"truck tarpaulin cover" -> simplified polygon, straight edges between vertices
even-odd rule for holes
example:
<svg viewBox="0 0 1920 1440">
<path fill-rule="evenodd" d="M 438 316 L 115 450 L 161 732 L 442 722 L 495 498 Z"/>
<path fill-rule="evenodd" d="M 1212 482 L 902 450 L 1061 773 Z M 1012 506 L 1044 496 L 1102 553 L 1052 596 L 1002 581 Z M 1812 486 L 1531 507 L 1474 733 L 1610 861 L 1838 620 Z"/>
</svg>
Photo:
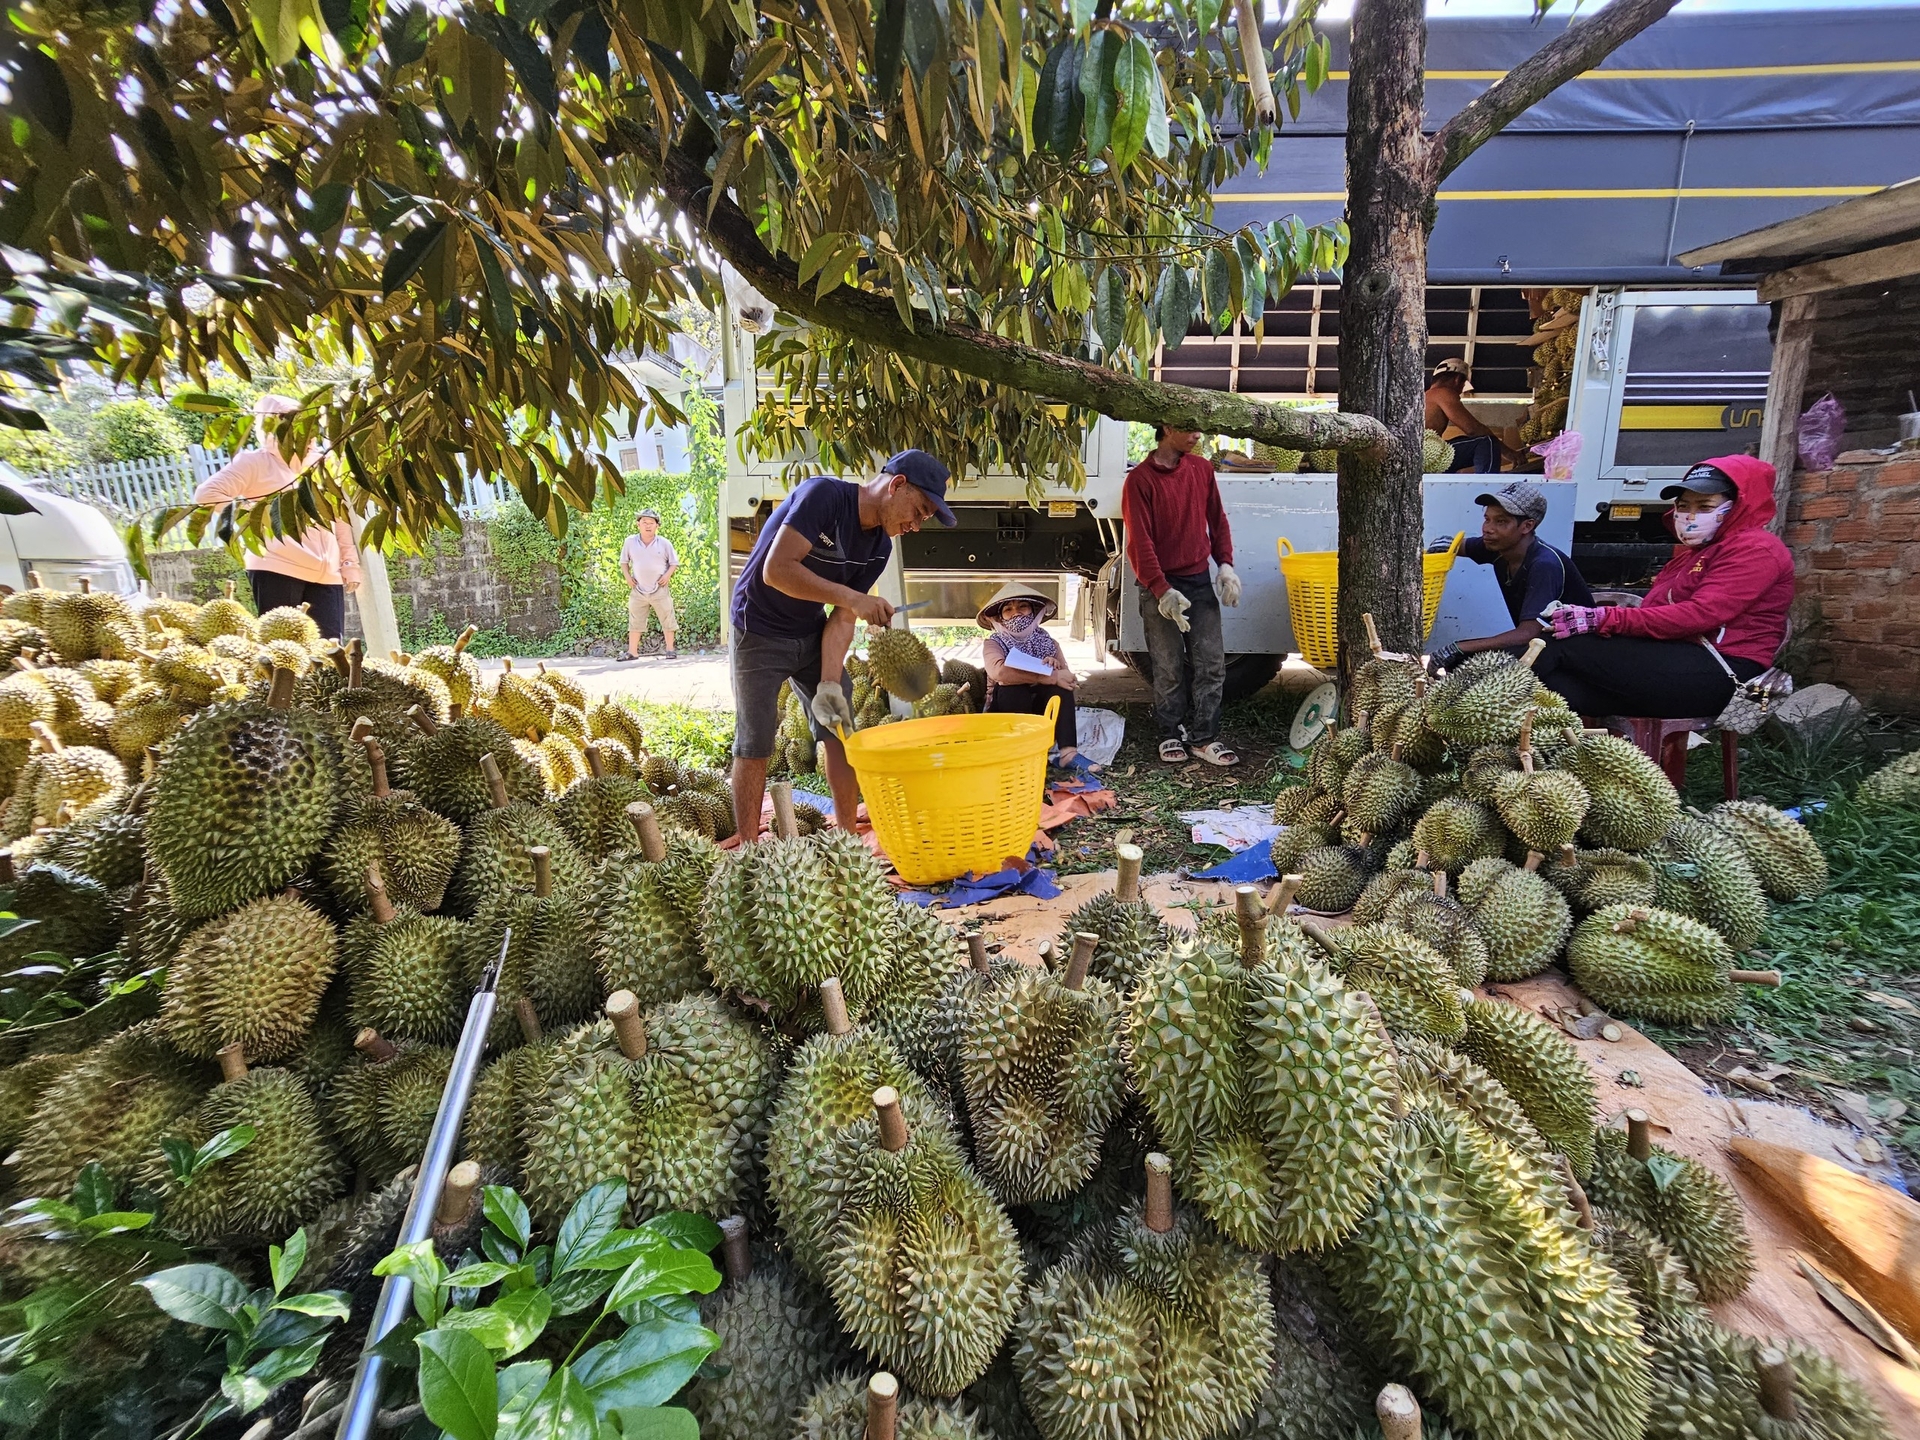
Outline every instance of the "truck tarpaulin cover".
<svg viewBox="0 0 1920 1440">
<path fill-rule="evenodd" d="M 1920 148 L 1920 3 L 1859 7 L 1811 1 L 1801 8 L 1672 14 L 1519 117 L 1444 182 L 1428 270 L 1433 283 L 1607 283 L 1698 279 L 1671 258 L 1688 249 L 1798 215 L 1911 177 Z M 1294 213 L 1314 222 L 1336 219 L 1343 209 L 1347 37 L 1344 24 L 1332 28 L 1332 77 L 1280 131 L 1266 173 L 1246 170 L 1216 194 L 1218 222 L 1229 227 Z M 1503 72 L 1562 32 L 1569 21 L 1556 10 L 1544 19 L 1429 16 L 1426 103 L 1430 126 L 1454 114 Z"/>
</svg>

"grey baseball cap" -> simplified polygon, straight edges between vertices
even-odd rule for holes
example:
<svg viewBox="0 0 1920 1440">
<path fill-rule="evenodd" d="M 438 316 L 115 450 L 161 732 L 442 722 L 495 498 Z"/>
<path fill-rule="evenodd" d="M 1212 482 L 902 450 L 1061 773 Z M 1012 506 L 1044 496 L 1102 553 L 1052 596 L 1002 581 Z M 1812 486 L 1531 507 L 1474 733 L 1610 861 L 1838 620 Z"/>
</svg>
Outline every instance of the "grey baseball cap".
<svg viewBox="0 0 1920 1440">
<path fill-rule="evenodd" d="M 1533 520 L 1537 523 L 1544 519 L 1548 508 L 1547 496 L 1539 487 L 1525 482 L 1515 482 L 1497 491 L 1483 493 L 1475 497 L 1475 504 L 1496 505 L 1514 517 Z"/>
<path fill-rule="evenodd" d="M 640 510 L 635 517 L 636 522 L 641 519 L 647 518 L 651 518 L 658 522 L 662 518 L 656 508 L 648 507 Z"/>
<path fill-rule="evenodd" d="M 1673 500 L 1684 491 L 1708 495 L 1735 495 L 1738 489 L 1725 471 L 1706 461 L 1693 466 L 1678 483 L 1663 488 L 1660 494 L 1662 499 Z"/>
</svg>

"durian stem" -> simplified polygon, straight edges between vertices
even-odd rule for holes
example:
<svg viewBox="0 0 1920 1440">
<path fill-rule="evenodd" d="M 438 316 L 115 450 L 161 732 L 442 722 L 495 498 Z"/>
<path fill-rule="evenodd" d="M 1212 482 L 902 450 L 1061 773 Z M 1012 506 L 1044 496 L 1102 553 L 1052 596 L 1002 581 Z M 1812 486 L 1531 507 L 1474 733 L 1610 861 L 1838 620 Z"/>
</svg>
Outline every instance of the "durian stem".
<svg viewBox="0 0 1920 1440">
<path fill-rule="evenodd" d="M 742 1215 L 732 1215 L 723 1218 L 718 1222 L 722 1235 L 722 1255 L 725 1272 L 729 1281 L 737 1285 L 751 1277 L 753 1266 L 748 1223 Z"/>
<path fill-rule="evenodd" d="M 872 1100 L 876 1111 L 881 1147 L 890 1153 L 898 1153 L 908 1145 L 910 1136 L 900 1106 L 900 1094 L 893 1086 L 881 1086 L 873 1092 Z"/>
<path fill-rule="evenodd" d="M 1368 646 L 1372 655 L 1376 657 L 1380 656 L 1384 649 L 1378 633 L 1375 621 L 1370 612 L 1363 612 L 1363 622 Z"/>
<path fill-rule="evenodd" d="M 1148 1229 L 1159 1234 L 1164 1234 L 1173 1228 L 1175 1218 L 1171 1180 L 1171 1159 L 1164 1154 L 1156 1152 L 1148 1154 L 1145 1161 L 1146 1195 L 1144 1219 Z"/>
<path fill-rule="evenodd" d="M 1561 846 L 1559 850 L 1558 863 L 1563 867 L 1577 865 L 1577 853 L 1573 844 L 1569 843 Z"/>
<path fill-rule="evenodd" d="M 1590 1231 L 1594 1228 L 1594 1217 L 1590 1202 L 1578 1180 L 1566 1155 L 1561 1154 L 1556 1157 L 1563 1182 L 1567 1189 L 1569 1199 L 1576 1213 L 1580 1228 Z"/>
<path fill-rule="evenodd" d="M 1534 772 L 1534 759 L 1532 747 L 1532 730 L 1537 707 L 1529 707 L 1522 720 L 1519 739 L 1519 756 L 1524 774 L 1531 776 Z"/>
<path fill-rule="evenodd" d="M 364 662 L 364 642 L 356 637 L 348 646 L 348 688 L 361 688 Z"/>
<path fill-rule="evenodd" d="M 27 571 L 28 589 L 35 589 L 43 588 L 43 582 L 40 573 L 36 570 L 31 569 Z"/>
<path fill-rule="evenodd" d="M 283 711 L 291 708 L 296 678 L 293 671 L 285 667 L 275 667 L 272 677 L 266 702 L 269 708 Z"/>
<path fill-rule="evenodd" d="M 1284 915 L 1288 912 L 1299 890 L 1304 883 L 1304 875 L 1295 873 L 1283 876 L 1268 897 L 1266 907 L 1268 913 Z"/>
<path fill-rule="evenodd" d="M 636 832 L 644 859 L 651 863 L 658 863 L 666 858 L 666 848 L 657 815 L 652 806 L 644 801 L 634 801 L 626 807 L 626 812 Z"/>
<path fill-rule="evenodd" d="M 478 626 L 470 623 L 454 641 L 451 647 L 455 654 L 463 653 L 478 633 Z"/>
<path fill-rule="evenodd" d="M 384 798 L 391 794 L 383 748 L 375 735 L 368 734 L 359 738 L 366 752 L 372 774 L 372 793 L 375 798 Z"/>
<path fill-rule="evenodd" d="M 1337 962 L 1345 959 L 1330 933 L 1315 919 L 1304 919 L 1300 923 L 1302 929 L 1330 958 Z"/>
<path fill-rule="evenodd" d="M 506 808 L 508 801 L 507 790 L 496 759 L 493 754 L 487 753 L 480 757 L 479 764 L 490 792 L 491 808 L 498 810 Z"/>
<path fill-rule="evenodd" d="M 1521 660 L 1522 666 L 1530 670 L 1546 647 L 1546 640 L 1537 638 L 1530 642 Z"/>
<path fill-rule="evenodd" d="M 1645 1163 L 1651 1156 L 1650 1121 L 1646 1112 L 1638 1109 L 1630 1109 L 1625 1112 L 1627 1126 L 1629 1155 L 1638 1162 Z"/>
<path fill-rule="evenodd" d="M 842 1036 L 851 1032 L 851 1026 L 843 989 L 838 977 L 827 977 L 820 982 L 820 997 L 826 1031 L 829 1035 Z"/>
<path fill-rule="evenodd" d="M 89 577 L 81 576 L 77 581 L 80 593 L 85 594 L 90 594 L 92 590 L 92 583 Z"/>
<path fill-rule="evenodd" d="M 407 712 L 408 719 L 424 734 L 430 736 L 436 734 L 440 728 L 440 723 L 421 706 L 417 704 L 410 707 Z"/>
<path fill-rule="evenodd" d="M 867 1412 L 864 1440 L 896 1440 L 899 1390 L 899 1383 L 894 1376 L 886 1372 L 878 1372 L 870 1380 L 867 1389 Z"/>
<path fill-rule="evenodd" d="M 1612 934 L 1632 934 L 1639 924 L 1651 919 L 1651 911 L 1645 908 L 1637 907 L 1629 911 L 1627 915 L 1610 927 Z"/>
<path fill-rule="evenodd" d="M 449 701 L 449 719 L 456 722 L 465 718 L 466 706 L 463 701 Z"/>
<path fill-rule="evenodd" d="M 1400 1384 L 1389 1384 L 1381 1390 L 1376 1400 L 1375 1409 L 1385 1440 L 1421 1440 L 1423 1424 L 1420 1406 L 1410 1390 Z"/>
<path fill-rule="evenodd" d="M 521 995 L 514 1003 L 514 1012 L 524 1039 L 529 1046 L 539 1044 L 543 1037 L 543 1029 L 536 1009 L 530 998 Z"/>
<path fill-rule="evenodd" d="M 1390 748 L 1389 757 L 1393 762 L 1400 762 L 1403 746 L 1402 742 L 1396 739 L 1392 744 Z"/>
<path fill-rule="evenodd" d="M 1787 1424 L 1793 1424 L 1799 1416 L 1795 1390 L 1796 1374 L 1790 1357 L 1778 1347 L 1768 1347 L 1757 1354 L 1755 1362 L 1756 1373 L 1760 1388 L 1762 1407 L 1770 1417 Z"/>
<path fill-rule="evenodd" d="M 355 744 L 362 744 L 366 738 L 375 735 L 375 728 L 374 723 L 370 716 L 363 715 L 355 719 L 350 729 L 349 736 L 350 741 Z"/>
<path fill-rule="evenodd" d="M 442 1186 L 435 1212 L 435 1221 L 441 1228 L 450 1228 L 461 1224 L 470 1216 L 481 1181 L 480 1167 L 476 1162 L 469 1160 L 461 1162 L 450 1169 Z"/>
<path fill-rule="evenodd" d="M 1075 932 L 1071 955 L 1065 971 L 1063 982 L 1068 990 L 1078 991 L 1084 988 L 1091 959 L 1099 940 L 1097 932 Z"/>
<path fill-rule="evenodd" d="M 604 760 L 598 751 L 589 743 L 585 751 L 585 759 L 592 778 L 603 778 L 606 772 Z"/>
<path fill-rule="evenodd" d="M 1429 869 L 1431 865 L 1431 859 L 1430 852 L 1424 849 L 1416 851 L 1415 867 L 1422 870 Z"/>
<path fill-rule="evenodd" d="M 411 656 L 398 649 L 390 649 L 389 658 L 394 664 L 406 665 L 411 663 Z"/>
<path fill-rule="evenodd" d="M 372 1027 L 364 1027 L 356 1035 L 353 1042 L 356 1049 L 376 1063 L 383 1062 L 391 1059 L 399 1053 L 397 1047 L 380 1035 L 378 1031 Z"/>
<path fill-rule="evenodd" d="M 1235 887 L 1235 912 L 1241 939 L 1241 957 L 1244 965 L 1250 968 L 1256 967 L 1263 961 L 1265 952 L 1265 915 L 1256 886 L 1248 884 Z"/>
<path fill-rule="evenodd" d="M 229 580 L 224 584 L 224 594 L 225 598 L 230 600 L 234 598 L 236 587 L 236 582 Z"/>
<path fill-rule="evenodd" d="M 0 850 L 0 885 L 13 885 L 15 878 L 15 865 L 12 850 Z"/>
<path fill-rule="evenodd" d="M 513 672 L 513 659 L 509 656 L 502 656 L 501 660 L 503 672 L 510 674 Z"/>
<path fill-rule="evenodd" d="M 385 888 L 379 865 L 375 862 L 368 865 L 363 879 L 369 902 L 369 909 L 376 924 L 384 926 L 392 922 L 397 913 Z"/>
<path fill-rule="evenodd" d="M 612 1024 L 620 1047 L 627 1059 L 634 1061 L 644 1058 L 647 1052 L 647 1037 L 637 998 L 631 990 L 621 989 L 611 994 L 605 1003 L 605 1012 Z"/>
<path fill-rule="evenodd" d="M 1144 850 L 1139 846 L 1123 842 L 1116 846 L 1118 869 L 1115 894 L 1121 902 L 1132 902 L 1139 898 L 1139 881 L 1144 858 Z"/>
<path fill-rule="evenodd" d="M 1782 973 L 1778 970 L 1736 970 L 1729 971 L 1729 979 L 1732 983 L 1753 985 L 1768 988 L 1779 988 L 1782 983 Z"/>
<path fill-rule="evenodd" d="M 1449 878 L 1445 870 L 1435 870 L 1432 876 L 1432 888 L 1436 897 L 1446 899 L 1448 892 Z"/>
<path fill-rule="evenodd" d="M 224 1082 L 230 1083 L 244 1078 L 248 1072 L 243 1043 L 237 1041 L 220 1048 L 216 1053 Z"/>
<path fill-rule="evenodd" d="M 548 846 L 533 846 L 528 849 L 527 854 L 533 871 L 534 893 L 538 898 L 545 899 L 551 897 L 553 885 L 552 876 L 551 852 Z"/>
<path fill-rule="evenodd" d="M 983 976 L 991 972 L 986 939 L 984 932 L 976 930 L 967 934 L 965 938 L 968 948 L 971 967 L 974 972 Z"/>
<path fill-rule="evenodd" d="M 1529 850 L 1523 868 L 1528 871 L 1537 871 L 1545 859 L 1544 854 L 1537 850 Z"/>
<path fill-rule="evenodd" d="M 791 784 L 785 781 L 776 781 L 769 787 L 774 811 L 776 833 L 785 841 L 797 838 L 799 831 Z"/>
<path fill-rule="evenodd" d="M 30 730 L 34 743 L 35 750 L 41 753 L 57 754 L 64 748 L 53 729 L 44 721 L 33 721 L 30 725 Z"/>
</svg>

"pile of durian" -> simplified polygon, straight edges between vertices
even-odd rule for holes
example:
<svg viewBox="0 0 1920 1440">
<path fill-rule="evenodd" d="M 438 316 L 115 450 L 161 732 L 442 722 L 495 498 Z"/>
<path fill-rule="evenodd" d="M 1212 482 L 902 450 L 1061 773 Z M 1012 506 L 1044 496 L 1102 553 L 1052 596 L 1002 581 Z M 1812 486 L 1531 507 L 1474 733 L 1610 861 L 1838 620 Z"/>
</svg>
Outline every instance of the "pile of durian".
<svg viewBox="0 0 1920 1440">
<path fill-rule="evenodd" d="M 900 719 L 977 713 L 984 708 L 987 680 L 985 670 L 953 657 L 941 663 L 918 637 L 904 629 L 868 630 L 866 653 L 850 652 L 845 663 L 845 681 L 857 731 L 893 723 Z M 783 683 L 779 693 L 781 719 L 771 764 L 773 772 L 799 775 L 818 772 L 820 764 L 807 710 L 797 693 Z M 910 712 L 896 715 L 892 702 L 897 700 Z"/>
<path fill-rule="evenodd" d="M 1737 1200 L 1711 1171 L 1598 1120 L 1593 1080 L 1568 1041 L 1536 1016 L 1468 989 L 1533 942 L 1507 921 L 1545 880 L 1484 851 L 1507 826 L 1565 825 L 1572 789 L 1627 828 L 1645 797 L 1581 736 L 1530 776 L 1519 708 L 1473 685 L 1404 696 L 1389 745 L 1352 786 L 1380 833 L 1329 839 L 1330 851 L 1383 843 L 1378 916 L 1344 929 L 1290 919 L 1293 881 L 1176 929 L 1138 895 L 1140 851 L 1123 847 L 1118 882 L 1072 911 L 1041 965 L 1024 965 L 895 896 L 869 849 L 833 827 L 809 833 L 779 786 L 776 837 L 727 851 L 711 840 L 710 783 L 646 752 L 630 721 L 581 702 L 562 677 L 507 671 L 490 693 L 457 646 L 383 666 L 295 637 L 307 660 L 252 630 L 257 662 L 152 741 L 147 774 L 96 795 L 14 860 L 13 905 L 74 955 L 114 950 L 148 981 L 63 1023 L 10 1030 L 0 1098 L 9 1194 L 65 1196 L 88 1164 L 161 1232 L 247 1268 L 297 1225 L 356 1254 L 393 1222 L 432 1123 L 475 982 L 497 964 L 499 1007 L 463 1127 L 463 1151 L 489 1182 L 514 1184 L 547 1230 L 594 1184 L 624 1181 L 632 1219 L 682 1209 L 721 1220 L 728 1282 L 701 1306 L 724 1349 L 680 1397 L 711 1440 L 860 1436 L 877 1404 L 896 1435 L 954 1440 L 1351 1440 L 1383 1381 L 1405 1382 L 1457 1433 L 1511 1439 L 1884 1435 L 1861 1388 L 1823 1356 L 1722 1330 L 1703 1306 L 1744 1289 L 1753 1264 Z M 1572 858 L 1611 948 L 1682 994 L 1701 922 L 1597 894 L 1652 860 Z M 1386 855 L 1437 811 L 1461 740 L 1423 741 L 1427 712 L 1453 730 L 1513 723 L 1514 763 L 1479 765 L 1499 820 L 1444 817 L 1394 866 Z M 159 1330 L 144 1292 L 98 1275 L 113 1362 L 141 1365 Z M 53 1241 L 0 1241 L 0 1279 L 17 1291 L 72 1260 Z M 255 1137 L 181 1186 L 171 1159 L 245 1124 Z M 1386 818 L 1401 770 L 1434 797 Z M 1315 784 L 1331 795 L 1336 749 L 1358 725 L 1316 752 Z"/>
</svg>

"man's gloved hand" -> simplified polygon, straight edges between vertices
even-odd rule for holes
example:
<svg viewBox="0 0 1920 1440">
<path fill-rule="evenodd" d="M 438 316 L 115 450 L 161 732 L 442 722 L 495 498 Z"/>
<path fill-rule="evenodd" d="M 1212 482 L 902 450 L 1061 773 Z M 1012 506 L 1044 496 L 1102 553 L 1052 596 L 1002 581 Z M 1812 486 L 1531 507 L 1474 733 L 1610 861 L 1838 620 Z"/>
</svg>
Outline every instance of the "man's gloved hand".
<svg viewBox="0 0 1920 1440">
<path fill-rule="evenodd" d="M 1237 607 L 1242 593 L 1242 583 L 1231 565 L 1219 565 L 1214 584 L 1216 593 L 1222 605 L 1230 608 Z"/>
<path fill-rule="evenodd" d="M 816 687 L 810 707 L 811 714 L 815 721 L 830 730 L 854 728 L 854 716 L 841 682 L 823 680 Z"/>
<path fill-rule="evenodd" d="M 1597 607 L 1564 606 L 1552 615 L 1551 620 L 1554 637 L 1559 640 L 1599 631 L 1603 610 Z"/>
<path fill-rule="evenodd" d="M 1185 613 L 1191 608 L 1191 603 L 1184 594 L 1176 588 L 1171 586 L 1159 597 L 1158 604 L 1159 614 L 1173 623 L 1180 632 L 1185 633 L 1191 629 Z"/>
<path fill-rule="evenodd" d="M 1467 659 L 1467 655 L 1456 646 L 1451 644 L 1431 656 L 1435 669 L 1451 672 Z"/>
</svg>

